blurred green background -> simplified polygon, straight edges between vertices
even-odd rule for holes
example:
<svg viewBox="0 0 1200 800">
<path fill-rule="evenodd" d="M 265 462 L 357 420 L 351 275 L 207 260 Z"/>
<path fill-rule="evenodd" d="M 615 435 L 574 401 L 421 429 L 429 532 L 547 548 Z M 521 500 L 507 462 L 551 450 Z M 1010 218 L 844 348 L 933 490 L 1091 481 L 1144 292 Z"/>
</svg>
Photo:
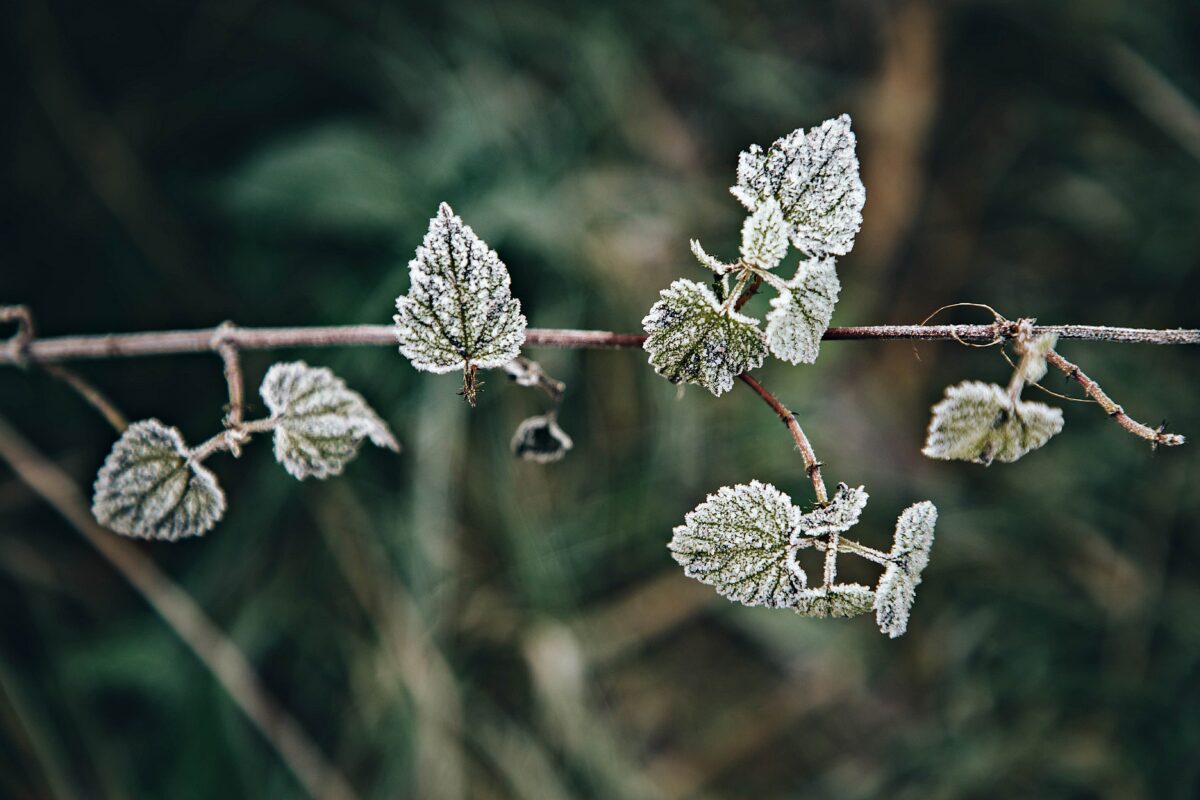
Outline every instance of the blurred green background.
<svg viewBox="0 0 1200 800">
<path fill-rule="evenodd" d="M 388 323 L 408 262 L 440 200 L 447 200 L 506 260 L 531 325 L 635 331 L 660 290 L 678 275 L 699 276 L 686 244 L 695 235 L 715 254 L 734 253 L 741 216 L 728 191 L 739 150 L 848 110 L 855 121 L 868 196 L 863 234 L 839 268 L 844 289 L 833 324 L 914 323 L 946 302 L 987 301 L 1011 318 L 1153 327 L 1200 327 L 1200 6 L 1192 2 L 516 2 L 512 3 L 11 1 L 1 7 L 0 303 L 29 303 L 44 335 L 200 326 Z M 493 372 L 473 413 L 456 396 L 458 377 L 418 374 L 391 347 L 247 354 L 251 390 L 275 356 L 331 366 L 382 412 L 406 447 L 400 456 L 370 448 L 336 481 L 297 483 L 273 462 L 268 443 L 211 462 L 230 498 L 227 519 L 203 539 L 140 545 L 229 632 L 277 696 L 365 798 L 721 798 L 1196 797 L 1200 791 L 1200 460 L 1196 445 L 1155 453 L 1086 405 L 1065 403 L 1066 431 L 1018 464 L 987 467 L 927 461 L 919 454 L 929 407 L 951 381 L 1008 378 L 999 352 L 939 344 L 834 342 L 812 368 L 770 362 L 759 375 L 801 418 L 832 482 L 865 483 L 872 496 L 859 538 L 883 546 L 899 509 L 927 497 L 942 509 L 937 539 L 906 637 L 890 642 L 867 619 L 827 621 L 732 605 L 681 574 L 664 549 L 673 525 L 717 486 L 759 478 L 809 501 L 800 460 L 775 417 L 743 386 L 720 399 L 658 379 L 639 352 L 531 352 L 569 386 L 560 420 L 577 446 L 554 467 L 515 462 L 507 448 L 514 425 L 546 404 Z M 301 797 L 301 787 L 192 654 L 97 552 L 0 465 L 0 796 L 116 798 Z M 158 416 L 196 442 L 218 430 L 225 391 L 217 358 L 198 354 L 79 364 L 131 419 Z M 1070 342 L 1062 347 L 1136 417 L 1200 438 L 1198 351 Z M 115 437 L 104 421 L 63 385 L 37 371 L 0 370 L 0 413 L 87 487 Z M 963 310 L 944 319 L 988 320 Z"/>
</svg>

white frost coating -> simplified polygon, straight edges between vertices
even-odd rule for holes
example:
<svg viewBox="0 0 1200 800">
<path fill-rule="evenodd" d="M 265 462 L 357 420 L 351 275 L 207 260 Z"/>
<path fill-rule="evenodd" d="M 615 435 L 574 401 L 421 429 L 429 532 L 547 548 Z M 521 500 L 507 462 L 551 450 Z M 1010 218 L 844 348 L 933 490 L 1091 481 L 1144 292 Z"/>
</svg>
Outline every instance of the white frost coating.
<svg viewBox="0 0 1200 800">
<path fill-rule="evenodd" d="M 515 456 L 538 463 L 545 464 L 561 460 L 568 451 L 573 448 L 573 440 L 560 427 L 552 414 L 529 417 L 520 423 L 511 441 L 511 448 Z"/>
<path fill-rule="evenodd" d="M 794 246 L 814 256 L 844 255 L 850 251 L 861 224 L 865 193 L 855 152 L 856 140 L 849 115 L 842 115 L 806 132 L 801 128 L 777 140 L 765 152 L 757 144 L 739 155 L 737 183 L 730 191 L 748 210 L 755 211 L 768 198 L 776 198 L 791 229 L 791 239 Z"/>
<path fill-rule="evenodd" d="M 775 269 L 786 255 L 790 231 L 778 202 L 774 197 L 769 197 L 751 214 L 746 217 L 742 228 L 741 255 L 745 262 L 766 270 Z"/>
<path fill-rule="evenodd" d="M 720 594 L 749 606 L 794 607 L 807 585 L 807 576 L 789 555 L 789 540 L 800 514 L 788 496 L 769 484 L 754 481 L 732 487 L 723 487 L 687 515 L 684 524 L 675 528 L 668 548 L 688 576 L 715 587 Z"/>
<path fill-rule="evenodd" d="M 828 505 L 801 515 L 793 535 L 793 543 L 798 542 L 801 537 L 811 537 L 847 531 L 857 523 L 869 497 L 863 486 L 851 489 L 845 483 L 841 483 Z"/>
<path fill-rule="evenodd" d="M 770 301 L 771 309 L 767 315 L 766 339 L 772 355 L 793 364 L 814 363 L 818 356 L 822 337 L 830 322 L 841 289 L 833 259 L 811 259 L 801 263 L 794 278 L 786 284 L 787 288 Z"/>
<path fill-rule="evenodd" d="M 801 593 L 792 607 L 799 615 L 820 618 L 828 617 L 841 618 L 856 616 L 871 612 L 876 594 L 868 587 L 858 584 L 839 584 L 833 586 L 810 589 Z"/>
<path fill-rule="evenodd" d="M 1036 383 L 1044 377 L 1048 369 L 1045 356 L 1056 346 L 1058 339 L 1058 333 L 1048 333 L 1040 336 L 1025 345 L 1026 351 L 1022 358 L 1022 379 L 1027 383 Z"/>
<path fill-rule="evenodd" d="M 98 474 L 94 487 L 92 513 L 99 522 L 117 533 L 133 537 L 173 541 L 180 538 L 200 535 L 211 529 L 222 517 L 226 508 L 225 497 L 213 474 L 201 465 L 189 462 L 189 451 L 179 431 L 153 419 L 132 423 L 117 441 Z"/>
<path fill-rule="evenodd" d="M 385 423 L 356 391 L 351 390 L 327 368 L 309 366 L 303 361 L 275 364 L 268 370 L 259 391 L 276 423 L 274 430 L 274 450 L 277 460 L 297 479 L 312 477 L 321 479 L 341 473 L 345 466 L 357 453 L 363 438 L 368 438 L 378 446 L 398 451 L 400 446 Z"/>
<path fill-rule="evenodd" d="M 495 252 L 455 215 L 448 204 L 442 203 L 413 259 L 409 263 L 411 286 L 408 294 L 396 298 L 397 313 L 394 318 L 401 353 L 418 369 L 438 373 L 443 373 L 475 366 L 481 368 L 498 368 L 518 355 L 525 338 L 526 318 L 521 314 L 519 301 L 511 297 L 510 278 L 507 268 Z"/>
<path fill-rule="evenodd" d="M 741 373 L 761 366 L 766 354 L 766 344 L 755 320 L 732 311 L 723 310 L 710 289 L 705 285 L 685 279 L 678 279 L 665 289 L 642 322 L 648 337 L 643 345 L 655 370 L 673 383 L 685 382 L 699 384 L 718 396 L 732 388 L 734 378 Z"/>
<path fill-rule="evenodd" d="M 878 584 L 874 605 L 877 623 L 883 633 L 895 638 L 905 633 L 911 608 L 915 599 L 915 591 L 922 579 L 921 574 L 928 563 L 937 517 L 937 509 L 932 503 L 925 501 L 913 505 L 904 511 L 897 520 L 893 547 L 889 555 L 890 560 Z"/>
<path fill-rule="evenodd" d="M 1063 427 L 1062 411 L 1038 402 L 1018 401 L 1014 404 L 1002 386 L 975 381 L 966 381 L 946 389 L 945 398 L 933 407 L 931 420 L 923 453 L 932 458 L 946 460 L 962 460 L 988 465 L 993 461 L 1012 462 L 1044 444 Z"/>
<path fill-rule="evenodd" d="M 725 263 L 705 251 L 699 241 L 691 238 L 690 243 L 691 251 L 701 265 L 711 270 L 718 275 L 723 275 L 735 269 L 735 265 Z"/>
</svg>

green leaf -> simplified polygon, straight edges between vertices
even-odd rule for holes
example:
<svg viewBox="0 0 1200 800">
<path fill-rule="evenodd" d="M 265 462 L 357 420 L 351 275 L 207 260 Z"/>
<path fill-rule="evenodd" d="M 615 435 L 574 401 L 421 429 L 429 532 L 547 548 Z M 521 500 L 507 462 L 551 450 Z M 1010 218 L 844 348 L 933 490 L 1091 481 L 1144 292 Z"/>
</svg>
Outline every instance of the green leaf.
<svg viewBox="0 0 1200 800">
<path fill-rule="evenodd" d="M 397 313 L 394 318 L 401 353 L 418 369 L 438 373 L 444 373 L 460 369 L 500 367 L 517 356 L 524 341 L 527 322 L 520 310 L 520 301 L 512 298 L 508 269 L 495 252 L 455 215 L 449 205 L 442 203 L 409 267 L 411 286 L 408 294 L 396 298 Z"/>
<path fill-rule="evenodd" d="M 358 393 L 351 390 L 327 368 L 310 366 L 302 361 L 272 364 L 261 384 L 260 393 L 274 420 L 274 449 L 277 460 L 297 479 L 312 477 L 321 479 L 341 473 L 346 465 L 357 453 L 362 440 L 367 437 L 378 446 L 398 451 L 399 445 L 387 426 Z"/>
<path fill-rule="evenodd" d="M 843 255 L 849 252 L 861 225 L 865 193 L 855 152 L 856 139 L 848 115 L 842 115 L 808 131 L 798 129 L 774 142 L 765 152 L 756 144 L 739 156 L 736 185 L 730 191 L 752 213 L 771 197 L 777 201 L 788 224 L 793 246 L 814 256 Z"/>
<path fill-rule="evenodd" d="M 669 548 L 688 576 L 715 587 L 720 594 L 746 605 L 778 608 L 793 607 L 807 586 L 807 576 L 797 563 L 788 542 L 799 520 L 799 512 L 789 497 L 770 485 L 755 481 L 731 487 L 723 487 L 686 515 L 684 524 L 675 528 Z"/>
<path fill-rule="evenodd" d="M 223 515 L 226 507 L 224 495 L 214 475 L 202 466 L 190 461 L 190 453 L 179 431 L 153 418 L 131 424 L 114 445 L 95 481 L 92 511 L 98 521 L 115 532 L 132 537 L 173 541 L 180 538 L 200 535 L 213 528 Z"/>
<path fill-rule="evenodd" d="M 877 587 L 875 603 L 876 619 L 881 631 L 895 638 L 905 633 L 917 586 L 921 583 L 921 575 L 928 563 L 937 519 L 937 509 L 932 503 L 925 501 L 913 505 L 904 511 L 897 520 L 893 545 L 887 565 Z"/>
<path fill-rule="evenodd" d="M 988 465 L 993 461 L 1012 462 L 1044 444 L 1063 428 L 1062 410 L 1035 402 L 1017 401 L 1015 405 L 1004 389 L 997 385 L 973 381 L 967 381 L 946 389 L 945 398 L 932 408 L 933 413 L 923 454 L 935 459 L 968 461 Z"/>
<path fill-rule="evenodd" d="M 861 615 L 871 611 L 875 600 L 875 594 L 870 588 L 857 584 L 838 584 L 830 586 L 812 589 L 802 592 L 792 606 L 797 613 L 803 616 L 822 618 L 826 617 L 843 618 Z"/>
<path fill-rule="evenodd" d="M 745 219 L 742 229 L 741 255 L 745 262 L 765 270 L 774 269 L 783 259 L 787 252 L 790 229 L 784 219 L 779 205 L 775 198 L 770 197 L 760 204 L 757 209 Z"/>
<path fill-rule="evenodd" d="M 794 364 L 815 362 L 819 354 L 821 339 L 829 324 L 840 292 L 840 283 L 837 277 L 833 259 L 811 259 L 801 263 L 794 277 L 779 294 L 770 301 L 771 309 L 767 315 L 766 339 L 771 352 L 776 357 Z"/>
<path fill-rule="evenodd" d="M 685 382 L 699 384 L 718 396 L 732 388 L 733 380 L 740 373 L 762 366 L 766 351 L 764 338 L 755 321 L 736 312 L 723 310 L 709 288 L 694 281 L 679 279 L 665 290 L 642 322 L 648 335 L 644 347 L 655 370 L 674 383 Z"/>
</svg>

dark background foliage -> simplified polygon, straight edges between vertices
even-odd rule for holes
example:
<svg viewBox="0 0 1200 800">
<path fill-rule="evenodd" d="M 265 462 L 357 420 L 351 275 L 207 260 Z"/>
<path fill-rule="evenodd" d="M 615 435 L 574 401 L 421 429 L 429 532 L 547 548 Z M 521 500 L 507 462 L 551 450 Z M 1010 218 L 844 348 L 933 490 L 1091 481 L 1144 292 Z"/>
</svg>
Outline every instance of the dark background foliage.
<svg viewBox="0 0 1200 800">
<path fill-rule="evenodd" d="M 215 325 L 387 323 L 410 257 L 439 201 L 448 200 L 505 259 L 531 324 L 630 331 L 673 277 L 697 273 L 686 248 L 691 235 L 726 255 L 736 246 L 740 207 L 727 195 L 738 150 L 848 110 L 855 120 L 868 195 L 865 230 L 840 268 L 844 289 L 835 324 L 915 322 L 945 302 L 986 301 L 1010 317 L 1152 327 L 1199 327 L 1200 7 L 1188 2 L 498 2 L 493 3 L 12 1 L 1 8 L 0 301 L 29 303 L 46 335 Z M 1195 797 L 1200 789 L 1200 462 L 1195 445 L 1154 453 L 1088 405 L 1067 404 L 1065 433 L 1016 465 L 931 463 L 919 454 L 928 408 L 950 381 L 1007 378 L 999 353 L 947 344 L 829 343 L 815 367 L 765 366 L 761 378 L 800 414 L 831 479 L 868 485 L 863 539 L 882 545 L 900 508 L 929 497 L 942 509 L 937 539 L 907 637 L 889 642 L 866 620 L 822 621 L 731 605 L 682 575 L 663 547 L 685 512 L 722 484 L 760 478 L 808 500 L 800 463 L 777 420 L 743 387 L 719 399 L 661 381 L 638 352 L 535 352 L 569 387 L 561 419 L 577 447 L 553 468 L 513 461 L 506 444 L 517 422 L 544 402 L 493 374 L 474 413 L 454 397 L 456 377 L 419 375 L 390 347 L 286 353 L 335 368 L 388 419 L 407 449 L 399 456 L 371 449 L 335 481 L 297 483 L 274 464 L 267 443 L 212 462 L 230 497 L 228 518 L 204 539 L 142 546 L 237 640 L 265 681 L 365 797 Z M 300 787 L 189 651 L 98 554 L 0 466 L 0 795 L 7 797 L 294 797 Z M 81 364 L 131 418 L 160 417 L 196 442 L 216 430 L 225 396 L 218 360 L 201 355 Z M 1062 346 L 1136 416 L 1200 437 L 1196 351 L 1071 342 Z M 87 486 L 114 438 L 102 419 L 48 375 L 9 369 L 0 374 L 0 413 Z M 252 388 L 275 354 L 245 358 Z"/>
</svg>

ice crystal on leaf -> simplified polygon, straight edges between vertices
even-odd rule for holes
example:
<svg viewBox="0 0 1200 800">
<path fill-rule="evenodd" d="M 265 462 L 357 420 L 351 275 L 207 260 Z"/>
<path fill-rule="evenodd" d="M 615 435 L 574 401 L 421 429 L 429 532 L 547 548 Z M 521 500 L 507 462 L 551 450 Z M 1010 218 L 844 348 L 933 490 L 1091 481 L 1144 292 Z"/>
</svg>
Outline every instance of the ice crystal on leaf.
<svg viewBox="0 0 1200 800">
<path fill-rule="evenodd" d="M 711 270 L 718 275 L 723 275 L 736 269 L 735 265 L 723 262 L 706 252 L 698 240 L 692 238 L 690 245 L 693 254 L 701 265 Z"/>
<path fill-rule="evenodd" d="M 686 515 L 684 524 L 675 528 L 669 548 L 688 576 L 715 587 L 720 594 L 746 605 L 779 608 L 794 608 L 807 584 L 807 576 L 789 556 L 789 541 L 799 519 L 799 512 L 789 497 L 770 485 L 755 481 L 731 487 L 723 487 Z"/>
<path fill-rule="evenodd" d="M 774 197 L 769 197 L 751 214 L 746 217 L 742 229 L 741 256 L 745 262 L 765 270 L 771 270 L 778 266 L 785 256 L 788 248 L 789 228 L 783 217 L 782 210 Z"/>
<path fill-rule="evenodd" d="M 932 458 L 947 460 L 962 460 L 988 465 L 993 461 L 1012 462 L 1042 445 L 1063 428 L 1062 410 L 1037 402 L 1013 401 L 1001 386 L 975 381 L 966 381 L 946 389 L 945 398 L 933 407 L 931 421 L 923 453 Z"/>
<path fill-rule="evenodd" d="M 685 279 L 676 279 L 661 295 L 642 322 L 648 337 L 643 345 L 655 370 L 673 383 L 685 382 L 699 384 L 718 396 L 731 388 L 735 376 L 762 365 L 766 352 L 764 338 L 755 320 L 722 307 L 708 286 Z"/>
<path fill-rule="evenodd" d="M 831 586 L 811 589 L 801 593 L 792 607 L 799 615 L 818 618 L 827 617 L 842 618 L 862 615 L 871 611 L 875 600 L 875 593 L 868 587 L 858 584 L 839 584 Z"/>
<path fill-rule="evenodd" d="M 190 452 L 178 430 L 153 419 L 131 424 L 114 445 L 95 481 L 92 512 L 100 523 L 123 535 L 148 539 L 171 540 L 204 534 L 223 517 L 226 505 L 224 495 L 214 475 L 201 465 L 190 461 Z"/>
<path fill-rule="evenodd" d="M 848 115 L 842 115 L 808 131 L 799 129 L 777 140 L 765 151 L 757 145 L 740 154 L 737 173 L 737 183 L 730 191 L 752 213 L 771 197 L 777 201 L 788 224 L 792 245 L 814 256 L 843 255 L 849 252 L 861 224 L 865 193 L 855 152 L 856 141 Z"/>
<path fill-rule="evenodd" d="M 798 536 L 814 537 L 830 533 L 839 533 L 847 531 L 857 523 L 869 497 L 863 486 L 851 488 L 842 482 L 828 504 L 800 516 L 796 532 Z"/>
<path fill-rule="evenodd" d="M 786 288 L 770 301 L 771 309 L 767 314 L 766 339 L 771 352 L 776 357 L 794 364 L 815 362 L 818 357 L 821 339 L 829 324 L 840 292 L 840 283 L 837 277 L 833 259 L 810 259 L 801 263 L 795 276 L 786 284 Z"/>
<path fill-rule="evenodd" d="M 515 456 L 542 464 L 560 461 L 568 451 L 573 448 L 573 441 L 558 425 L 553 414 L 529 417 L 520 423 L 511 441 L 511 448 Z"/>
<path fill-rule="evenodd" d="M 1026 383 L 1036 383 L 1044 377 L 1048 368 L 1045 356 L 1057 345 L 1058 333 L 1048 333 L 1037 337 L 1023 345 L 1024 351 L 1020 367 L 1022 372 L 1021 377 Z"/>
<path fill-rule="evenodd" d="M 362 440 L 367 437 L 378 446 L 398 451 L 399 445 L 385 423 L 356 391 L 351 390 L 327 368 L 309 366 L 303 361 L 273 364 L 259 389 L 274 422 L 274 450 L 277 460 L 297 479 L 312 477 L 321 479 L 341 473 L 345 466 L 357 453 Z"/>
<path fill-rule="evenodd" d="M 922 582 L 921 574 L 928 563 L 937 517 L 937 508 L 931 503 L 927 501 L 915 504 L 904 511 L 897 520 L 893 548 L 888 555 L 889 561 L 880 579 L 875 595 L 874 607 L 877 623 L 883 633 L 895 638 L 905 633 L 911 608 L 915 598 L 915 588 Z"/>
<path fill-rule="evenodd" d="M 521 313 L 519 300 L 511 297 L 509 270 L 494 251 L 443 202 L 409 265 L 411 284 L 408 294 L 397 297 L 396 332 L 401 351 L 417 369 L 438 373 L 462 369 L 466 374 L 474 368 L 498 368 L 518 355 L 525 338 L 526 319 Z"/>
</svg>

